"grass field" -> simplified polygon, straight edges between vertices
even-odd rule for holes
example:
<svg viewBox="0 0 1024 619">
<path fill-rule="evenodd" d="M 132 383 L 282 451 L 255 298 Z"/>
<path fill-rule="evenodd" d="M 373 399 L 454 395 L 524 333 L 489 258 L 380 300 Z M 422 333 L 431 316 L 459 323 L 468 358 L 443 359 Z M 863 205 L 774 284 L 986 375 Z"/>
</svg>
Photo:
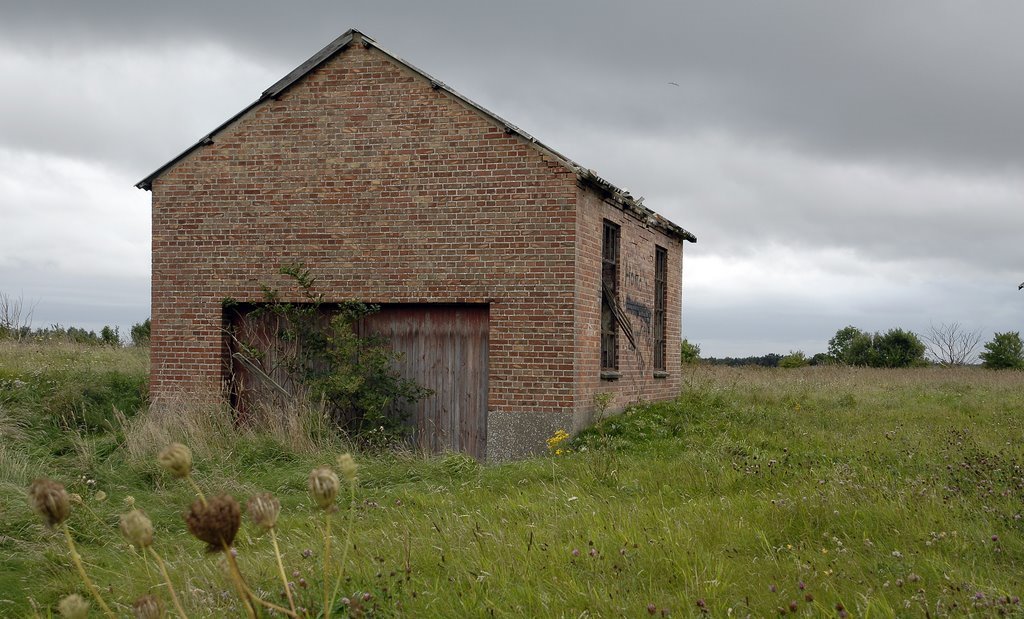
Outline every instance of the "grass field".
<svg viewBox="0 0 1024 619">
<path fill-rule="evenodd" d="M 490 617 L 673 616 L 1024 616 L 1017 596 L 1024 594 L 1024 373 L 961 369 L 868 370 L 851 368 L 747 369 L 696 366 L 685 369 L 685 389 L 676 402 L 637 407 L 574 438 L 568 454 L 487 467 L 460 456 L 355 454 L 360 467 L 354 502 L 342 501 L 333 521 L 333 570 L 344 569 L 334 616 Z M 155 565 L 121 539 L 117 524 L 129 496 L 150 515 L 156 529 L 155 547 L 166 560 L 189 617 L 241 616 L 237 599 L 215 556 L 189 535 L 181 516 L 194 497 L 186 484 L 163 473 L 153 456 L 172 439 L 190 444 L 196 455 L 195 479 L 208 495 L 227 491 L 243 502 L 254 492 L 273 491 L 284 505 L 277 530 L 288 578 L 295 583 L 298 604 L 316 616 L 322 603 L 323 518 L 306 493 L 308 471 L 349 448 L 313 418 L 238 433 L 215 411 L 190 410 L 160 419 L 140 410 L 146 365 L 144 350 L 0 344 L 0 616 L 49 615 L 66 593 L 88 594 L 71 566 L 62 536 L 45 528 L 28 506 L 25 489 L 36 476 L 51 476 L 82 497 L 68 521 L 89 574 L 118 613 L 127 616 L 132 600 L 151 591 L 169 602 Z M 246 521 L 235 541 L 241 571 L 266 599 L 285 605 L 270 542 Z M 342 550 L 350 515 L 353 523 L 347 552 Z"/>
</svg>

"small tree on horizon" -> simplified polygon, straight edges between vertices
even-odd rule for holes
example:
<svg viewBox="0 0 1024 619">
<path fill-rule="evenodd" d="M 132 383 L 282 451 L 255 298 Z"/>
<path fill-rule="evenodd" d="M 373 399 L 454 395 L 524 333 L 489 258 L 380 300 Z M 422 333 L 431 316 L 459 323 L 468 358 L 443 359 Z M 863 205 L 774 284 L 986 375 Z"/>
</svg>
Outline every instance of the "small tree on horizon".
<svg viewBox="0 0 1024 619">
<path fill-rule="evenodd" d="M 690 343 L 687 339 L 683 338 L 681 345 L 681 362 L 684 364 L 694 364 L 699 362 L 701 350 L 699 344 Z"/>
<path fill-rule="evenodd" d="M 928 332 L 921 337 L 926 343 L 928 356 L 940 365 L 948 367 L 968 364 L 973 359 L 975 351 L 980 343 L 982 335 L 980 330 L 970 331 L 957 322 L 947 324 L 943 323 L 938 326 L 932 324 Z"/>
<path fill-rule="evenodd" d="M 983 361 L 983 367 L 994 369 L 1024 369 L 1024 345 L 1019 332 L 1010 332 L 1000 333 L 996 332 L 992 340 L 984 345 L 984 351 L 979 355 Z"/>
</svg>

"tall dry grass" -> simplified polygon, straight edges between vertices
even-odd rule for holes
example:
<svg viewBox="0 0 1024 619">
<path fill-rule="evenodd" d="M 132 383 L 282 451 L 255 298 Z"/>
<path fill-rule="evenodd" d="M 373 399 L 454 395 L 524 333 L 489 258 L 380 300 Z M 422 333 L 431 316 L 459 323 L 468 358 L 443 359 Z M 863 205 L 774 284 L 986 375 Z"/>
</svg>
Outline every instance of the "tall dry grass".
<svg viewBox="0 0 1024 619">
<path fill-rule="evenodd" d="M 237 441 L 258 438 L 270 439 L 294 454 L 313 454 L 342 447 L 340 435 L 331 426 L 326 407 L 319 403 L 303 401 L 297 398 L 283 407 L 257 407 L 245 420 L 239 420 L 226 403 L 196 394 L 186 394 L 162 401 L 132 418 L 119 414 L 118 419 L 124 435 L 124 448 L 130 461 L 139 462 L 150 461 L 161 446 L 176 442 L 189 445 L 197 456 L 207 458 L 224 455 Z"/>
</svg>

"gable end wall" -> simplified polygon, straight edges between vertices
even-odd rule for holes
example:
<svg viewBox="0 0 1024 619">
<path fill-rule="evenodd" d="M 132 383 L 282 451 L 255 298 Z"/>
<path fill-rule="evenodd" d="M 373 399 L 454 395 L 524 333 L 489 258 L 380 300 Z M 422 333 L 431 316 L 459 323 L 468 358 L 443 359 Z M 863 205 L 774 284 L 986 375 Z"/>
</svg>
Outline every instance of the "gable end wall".
<svg viewBox="0 0 1024 619">
<path fill-rule="evenodd" d="M 302 262 L 317 276 L 317 287 L 331 302 L 349 299 L 395 303 L 488 303 L 490 308 L 489 417 L 498 433 L 517 420 L 544 414 L 570 420 L 575 404 L 573 315 L 577 193 L 574 173 L 530 145 L 374 49 L 354 45 L 315 70 L 277 99 L 261 104 L 158 177 L 153 184 L 152 397 L 155 404 L 183 397 L 218 399 L 224 376 L 221 335 L 223 301 L 260 302 L 262 284 L 286 291 L 289 283 L 277 273 L 281 265 Z"/>
</svg>

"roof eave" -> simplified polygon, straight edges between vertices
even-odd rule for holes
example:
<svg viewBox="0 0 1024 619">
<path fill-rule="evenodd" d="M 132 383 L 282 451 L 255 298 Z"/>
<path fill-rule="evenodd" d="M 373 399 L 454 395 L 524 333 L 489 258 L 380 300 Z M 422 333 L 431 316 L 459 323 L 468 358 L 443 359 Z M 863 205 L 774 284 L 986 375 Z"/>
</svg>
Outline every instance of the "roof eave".
<svg viewBox="0 0 1024 619">
<path fill-rule="evenodd" d="M 696 236 L 647 207 L 643 205 L 643 197 L 635 198 L 625 190 L 621 189 L 598 175 L 593 169 L 579 169 L 576 176 L 582 184 L 596 190 L 602 198 L 606 199 L 625 212 L 629 213 L 644 224 L 660 231 L 671 237 L 693 243 L 697 242 Z"/>
</svg>

